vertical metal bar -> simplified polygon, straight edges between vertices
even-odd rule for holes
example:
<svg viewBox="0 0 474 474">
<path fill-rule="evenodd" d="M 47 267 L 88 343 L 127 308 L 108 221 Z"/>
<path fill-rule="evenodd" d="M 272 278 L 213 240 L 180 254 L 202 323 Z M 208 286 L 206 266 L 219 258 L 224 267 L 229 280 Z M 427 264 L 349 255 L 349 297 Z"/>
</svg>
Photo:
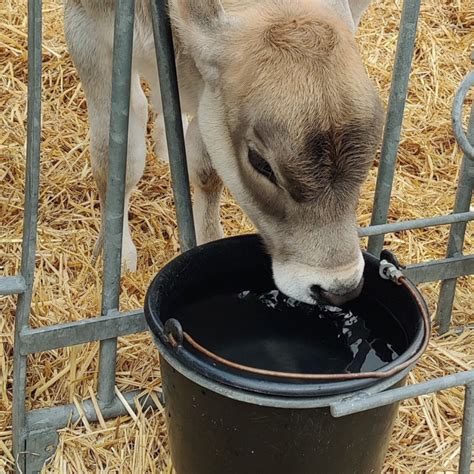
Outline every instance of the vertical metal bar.
<svg viewBox="0 0 474 474">
<path fill-rule="evenodd" d="M 461 443 L 461 449 L 459 469 L 459 474 L 469 474 L 471 472 L 471 465 L 473 461 L 472 457 L 474 436 L 474 384 L 466 384 L 465 395 L 464 408 L 463 425 Z"/>
<path fill-rule="evenodd" d="M 409 79 L 410 74 L 421 0 L 404 0 L 394 67 L 392 78 L 388 109 L 376 186 L 371 225 L 385 224 L 387 220 L 391 196 L 397 156 Z M 368 244 L 368 252 L 378 256 L 383 248 L 384 235 L 370 237 Z"/>
<path fill-rule="evenodd" d="M 124 214 L 124 203 L 127 157 L 131 78 L 134 16 L 135 4 L 134 0 L 120 0 L 116 1 L 115 16 L 112 75 L 111 112 L 109 138 L 108 175 L 106 198 L 105 226 L 104 255 L 104 273 L 102 307 L 102 315 L 106 315 L 119 308 L 122 238 Z M 101 342 L 100 349 L 99 377 L 98 396 L 105 405 L 112 403 L 114 395 L 117 339 L 109 339 Z"/>
<path fill-rule="evenodd" d="M 166 0 L 151 0 L 152 16 L 155 47 L 160 83 L 161 95 L 170 163 L 173 190 L 176 210 L 180 244 L 182 252 L 196 246 L 196 240 L 190 193 L 188 172 L 180 105 L 178 84 L 171 27 Z"/>
<path fill-rule="evenodd" d="M 37 230 L 40 171 L 41 115 L 42 36 L 42 0 L 28 0 L 28 87 L 27 110 L 27 140 L 24 218 L 21 267 L 21 274 L 24 280 L 26 289 L 18 298 L 15 320 L 13 374 L 13 452 L 17 463 L 16 468 L 17 472 L 25 472 L 26 464 L 24 453 L 26 446 L 26 410 L 25 406 L 27 357 L 21 355 L 21 347 L 20 332 L 28 327 L 34 279 Z"/>
<path fill-rule="evenodd" d="M 474 170 L 474 162 L 470 160 L 468 156 L 464 153 L 460 171 L 460 176 L 456 196 L 454 208 L 454 213 L 460 213 L 469 210 L 472 196 L 473 186 L 473 179 L 470 175 L 470 170 Z M 442 281 L 437 309 L 436 319 L 439 324 L 439 333 L 444 333 L 449 330 L 456 287 L 457 279 L 451 279 Z M 447 257 L 453 257 L 462 254 L 467 222 L 452 224 L 449 237 L 447 252 Z M 469 120 L 467 137 L 470 142 L 474 144 L 474 103 L 471 108 L 471 114 Z"/>
</svg>

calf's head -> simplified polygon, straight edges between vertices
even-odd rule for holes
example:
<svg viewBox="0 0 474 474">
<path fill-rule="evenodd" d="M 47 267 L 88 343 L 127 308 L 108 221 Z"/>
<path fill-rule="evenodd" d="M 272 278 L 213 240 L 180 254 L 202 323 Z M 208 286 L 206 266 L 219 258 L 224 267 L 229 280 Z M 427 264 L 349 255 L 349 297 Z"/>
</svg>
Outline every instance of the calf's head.
<svg viewBox="0 0 474 474">
<path fill-rule="evenodd" d="M 257 2 L 197 0 L 180 0 L 178 26 L 185 50 L 191 55 L 204 80 L 198 116 L 201 133 L 213 165 L 240 204 L 259 230 L 272 258 L 275 282 L 281 291 L 301 301 L 312 303 L 320 299 L 339 304 L 357 296 L 361 289 L 364 264 L 356 229 L 356 209 L 360 188 L 365 179 L 377 148 L 382 126 L 382 109 L 376 92 L 364 69 L 354 41 L 354 28 L 367 1 L 270 0 Z"/>
</svg>

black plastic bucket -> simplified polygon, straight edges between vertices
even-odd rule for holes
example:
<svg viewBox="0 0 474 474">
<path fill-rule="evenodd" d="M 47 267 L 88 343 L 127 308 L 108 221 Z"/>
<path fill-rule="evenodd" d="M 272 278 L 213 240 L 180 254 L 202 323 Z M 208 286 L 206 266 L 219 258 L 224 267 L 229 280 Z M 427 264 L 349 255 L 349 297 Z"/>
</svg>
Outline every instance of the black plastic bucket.
<svg viewBox="0 0 474 474">
<path fill-rule="evenodd" d="M 271 262 L 258 236 L 250 235 L 221 240 L 195 248 L 179 256 L 163 268 L 150 285 L 145 302 L 145 315 L 160 352 L 162 381 L 172 458 L 177 474 L 312 474 L 377 473 L 381 471 L 398 406 L 395 404 L 341 418 L 332 418 L 329 405 L 360 392 L 374 393 L 402 385 L 411 367 L 426 347 L 429 335 L 429 319 L 425 303 L 416 288 L 405 279 L 398 285 L 379 276 L 379 261 L 371 255 L 365 255 L 364 289 L 358 301 L 369 299 L 378 304 L 381 319 L 398 323 L 406 339 L 403 351 L 397 358 L 374 372 L 333 374 L 268 370 L 251 363 L 244 357 L 245 363 L 219 351 L 219 347 L 249 347 L 249 343 L 258 344 L 262 338 L 272 338 L 272 325 L 268 324 L 268 334 L 253 334 L 251 325 L 243 332 L 238 319 L 198 332 L 199 339 L 176 319 L 183 304 L 209 295 L 247 290 L 266 291 L 274 287 L 271 272 Z M 293 340 L 299 329 L 303 339 L 308 337 L 304 325 L 296 328 L 289 322 Z M 200 326 L 197 318 L 193 328 Z"/>
</svg>

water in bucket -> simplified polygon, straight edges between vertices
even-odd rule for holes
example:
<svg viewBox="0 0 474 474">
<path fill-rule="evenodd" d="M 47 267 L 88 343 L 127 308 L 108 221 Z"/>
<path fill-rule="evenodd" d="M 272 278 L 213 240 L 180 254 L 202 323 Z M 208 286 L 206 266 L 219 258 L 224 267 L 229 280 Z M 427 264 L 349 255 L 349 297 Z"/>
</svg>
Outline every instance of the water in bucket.
<svg viewBox="0 0 474 474">
<path fill-rule="evenodd" d="M 262 292 L 244 291 L 237 293 L 222 293 L 182 304 L 176 311 L 175 318 L 181 322 L 184 331 L 188 332 L 200 344 L 220 356 L 240 364 L 282 372 L 311 373 L 351 373 L 375 371 L 395 360 L 406 347 L 407 341 L 406 334 L 395 318 L 387 318 L 387 309 L 376 299 L 359 298 L 341 308 L 324 305 L 307 305 L 285 296 L 277 290 Z"/>
</svg>

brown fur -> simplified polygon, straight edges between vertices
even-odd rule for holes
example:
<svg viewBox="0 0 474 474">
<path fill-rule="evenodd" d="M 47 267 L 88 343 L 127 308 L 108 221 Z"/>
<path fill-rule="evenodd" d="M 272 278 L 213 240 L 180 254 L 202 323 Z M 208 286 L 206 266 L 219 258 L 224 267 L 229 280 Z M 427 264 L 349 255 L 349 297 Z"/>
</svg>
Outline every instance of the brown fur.
<svg viewBox="0 0 474 474">
<path fill-rule="evenodd" d="M 239 125 L 234 131 L 234 143 L 240 143 L 247 128 L 251 128 L 272 150 L 272 164 L 280 185 L 298 202 L 320 201 L 326 211 L 336 213 L 342 201 L 354 200 L 372 162 L 381 132 L 382 110 L 378 97 L 364 70 L 351 32 L 337 17 L 309 3 L 296 1 L 289 9 L 287 2 L 272 2 L 265 8 L 257 6 L 242 13 L 239 26 L 224 38 L 223 57 L 220 68 L 222 93 L 228 110 L 229 122 Z M 252 176 L 247 166 L 241 166 L 242 177 L 257 194 L 261 207 L 274 214 L 282 215 L 273 195 L 264 197 L 265 187 L 251 186 Z"/>
</svg>

